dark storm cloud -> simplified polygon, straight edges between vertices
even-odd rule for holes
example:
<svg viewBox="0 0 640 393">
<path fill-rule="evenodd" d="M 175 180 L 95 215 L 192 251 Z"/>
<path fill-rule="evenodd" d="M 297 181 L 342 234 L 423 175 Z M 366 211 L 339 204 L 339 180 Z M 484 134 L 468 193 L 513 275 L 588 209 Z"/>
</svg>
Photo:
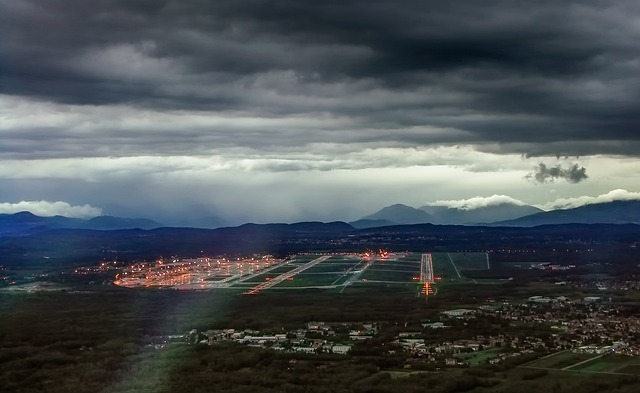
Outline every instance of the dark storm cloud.
<svg viewBox="0 0 640 393">
<path fill-rule="evenodd" d="M 570 183 L 578 183 L 589 178 L 586 172 L 586 168 L 582 167 L 574 163 L 565 168 L 564 168 L 559 164 L 551 167 L 541 162 L 532 173 L 527 175 L 528 179 L 541 183 L 545 183 L 552 182 L 558 179 L 564 180 Z"/>
<path fill-rule="evenodd" d="M 147 110 L 188 110 L 267 118 L 295 117 L 348 119 L 348 126 L 304 127 L 297 125 L 238 127 L 199 127 L 186 123 L 160 135 L 151 124 L 145 132 L 130 132 L 125 129 L 98 128 L 91 137 L 68 136 L 65 128 L 51 133 L 74 139 L 80 152 L 85 143 L 100 141 L 105 154 L 137 154 L 151 148 L 161 155 L 209 146 L 285 146 L 317 142 L 384 142 L 408 145 L 474 144 L 490 150 L 531 155 L 639 154 L 640 150 L 628 147 L 640 144 L 640 74 L 640 29 L 636 21 L 640 6 L 636 0 L 598 1 L 349 1 L 204 1 L 101 0 L 86 2 L 71 0 L 8 0 L 0 3 L 0 92 L 14 96 L 28 96 L 64 104 L 121 105 Z M 50 145 L 37 129 L 16 148 L 26 152 L 46 150 Z M 421 127 L 453 130 L 451 135 L 419 131 Z"/>
</svg>

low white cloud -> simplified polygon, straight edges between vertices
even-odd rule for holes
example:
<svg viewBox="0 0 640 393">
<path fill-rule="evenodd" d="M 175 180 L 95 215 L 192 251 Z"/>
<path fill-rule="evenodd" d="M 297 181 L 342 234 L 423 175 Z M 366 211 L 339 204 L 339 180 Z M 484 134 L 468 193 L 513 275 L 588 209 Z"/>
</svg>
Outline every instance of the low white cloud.
<svg viewBox="0 0 640 393">
<path fill-rule="evenodd" d="M 440 200 L 428 203 L 425 205 L 432 206 L 440 206 L 465 210 L 472 210 L 485 207 L 503 204 L 513 204 L 522 206 L 527 204 L 514 198 L 504 195 L 497 195 L 493 195 L 488 197 L 483 197 L 479 196 L 467 199 L 453 200 Z"/>
<path fill-rule="evenodd" d="M 28 211 L 38 216 L 51 216 L 60 215 L 73 218 L 90 218 L 98 216 L 102 214 L 102 209 L 87 205 L 71 205 L 67 202 L 59 201 L 52 202 L 43 200 L 41 201 L 22 201 L 15 203 L 0 203 L 0 214 L 12 214 L 25 211 Z"/>
<path fill-rule="evenodd" d="M 604 203 L 616 201 L 621 201 L 640 200 L 640 192 L 631 192 L 624 189 L 616 189 L 604 194 L 593 197 L 591 196 L 583 196 L 571 198 L 561 198 L 538 207 L 546 210 L 565 209 L 569 209 L 591 204 Z"/>
</svg>

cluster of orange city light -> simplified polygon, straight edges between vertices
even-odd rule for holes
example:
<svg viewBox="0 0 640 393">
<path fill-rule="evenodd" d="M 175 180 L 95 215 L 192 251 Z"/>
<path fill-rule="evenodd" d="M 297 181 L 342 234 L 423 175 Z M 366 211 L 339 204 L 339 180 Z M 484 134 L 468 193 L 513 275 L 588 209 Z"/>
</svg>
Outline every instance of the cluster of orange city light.
<svg viewBox="0 0 640 393">
<path fill-rule="evenodd" d="M 116 275 L 114 281 L 116 285 L 128 287 L 137 287 L 189 285 L 199 285 L 199 287 L 205 287 L 209 284 L 213 285 L 218 279 L 223 280 L 224 278 L 237 277 L 253 273 L 272 265 L 276 261 L 270 255 L 258 257 L 229 259 L 225 257 L 217 258 L 210 258 L 206 257 L 190 259 L 181 259 L 159 260 L 151 263 L 147 262 L 136 263 L 131 265 Z"/>
</svg>

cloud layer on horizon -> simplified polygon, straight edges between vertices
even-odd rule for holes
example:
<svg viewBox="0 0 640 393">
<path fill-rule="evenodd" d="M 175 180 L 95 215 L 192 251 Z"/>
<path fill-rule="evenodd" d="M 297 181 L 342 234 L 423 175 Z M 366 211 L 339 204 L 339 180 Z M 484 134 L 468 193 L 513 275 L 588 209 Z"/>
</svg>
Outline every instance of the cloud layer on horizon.
<svg viewBox="0 0 640 393">
<path fill-rule="evenodd" d="M 640 201 L 640 192 L 632 192 L 622 189 L 617 189 L 595 196 L 585 196 L 570 198 L 561 198 L 542 204 L 533 204 L 537 207 L 547 211 L 552 210 L 570 209 L 593 204 L 605 203 L 617 201 Z M 472 210 L 485 207 L 503 204 L 511 204 L 523 206 L 528 204 L 524 202 L 506 195 L 494 195 L 487 197 L 478 196 L 466 199 L 454 200 L 440 200 L 426 203 L 426 206 L 441 206 L 451 208 L 466 210 Z"/>
<path fill-rule="evenodd" d="M 500 195 L 494 194 L 494 195 L 487 197 L 476 196 L 468 199 L 452 200 L 440 200 L 426 203 L 426 206 L 439 206 L 463 210 L 475 210 L 475 209 L 503 204 L 512 204 L 522 206 L 527 205 L 524 202 L 506 195 Z"/>
<path fill-rule="evenodd" d="M 59 215 L 72 218 L 91 218 L 102 215 L 102 209 L 87 205 L 72 205 L 63 201 L 42 201 L 22 201 L 14 203 L 5 202 L 0 204 L 0 214 L 12 214 L 27 211 L 39 216 L 47 217 Z"/>
<path fill-rule="evenodd" d="M 0 214 L 12 214 L 27 211 L 39 216 L 51 216 L 60 215 L 75 218 L 90 218 L 102 215 L 102 209 L 88 205 L 75 206 L 63 201 L 21 201 L 16 203 L 0 203 Z M 584 196 L 572 198 L 560 198 L 542 205 L 534 205 L 546 211 L 555 210 L 570 209 L 588 205 L 618 201 L 640 201 L 640 192 L 632 192 L 622 189 L 616 189 L 604 194 L 593 196 Z M 425 203 L 426 206 L 439 206 L 456 209 L 470 210 L 503 204 L 510 204 L 523 206 L 528 204 L 506 195 L 493 195 L 486 197 L 478 196 L 466 199 L 454 200 L 439 200 Z"/>
<path fill-rule="evenodd" d="M 545 210 L 568 209 L 579 207 L 592 204 L 604 203 L 616 201 L 627 201 L 640 200 L 640 192 L 632 192 L 622 189 L 616 189 L 606 193 L 594 197 L 590 196 L 583 196 L 571 198 L 560 198 L 554 201 L 539 206 Z"/>
</svg>

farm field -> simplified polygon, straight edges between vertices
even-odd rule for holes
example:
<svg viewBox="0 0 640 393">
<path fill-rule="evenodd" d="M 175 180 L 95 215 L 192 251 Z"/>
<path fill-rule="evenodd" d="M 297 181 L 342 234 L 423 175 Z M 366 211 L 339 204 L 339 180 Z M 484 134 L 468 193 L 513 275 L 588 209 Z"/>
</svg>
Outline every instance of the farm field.
<svg viewBox="0 0 640 393">
<path fill-rule="evenodd" d="M 529 368 L 553 370 L 558 370 L 570 372 L 591 373 L 616 374 L 627 374 L 636 375 L 640 374 L 640 361 L 638 358 L 624 355 L 608 354 L 600 355 L 589 353 L 576 353 L 569 351 L 563 351 L 550 356 L 539 359 L 521 366 L 523 368 Z"/>
<path fill-rule="evenodd" d="M 617 373 L 640 374 L 640 359 L 627 356 L 610 354 L 570 368 L 568 370 L 572 371 L 589 372 L 612 373 Z"/>
<path fill-rule="evenodd" d="M 571 351 L 562 351 L 547 357 L 536 360 L 523 366 L 531 368 L 556 369 L 562 369 L 594 357 L 596 355 L 581 353 L 575 353 Z"/>
<path fill-rule="evenodd" d="M 486 350 L 478 351 L 470 353 L 463 353 L 458 355 L 459 358 L 469 362 L 471 366 L 479 365 L 485 363 L 489 360 L 494 358 L 498 356 L 502 351 L 498 348 L 493 348 Z"/>
</svg>

